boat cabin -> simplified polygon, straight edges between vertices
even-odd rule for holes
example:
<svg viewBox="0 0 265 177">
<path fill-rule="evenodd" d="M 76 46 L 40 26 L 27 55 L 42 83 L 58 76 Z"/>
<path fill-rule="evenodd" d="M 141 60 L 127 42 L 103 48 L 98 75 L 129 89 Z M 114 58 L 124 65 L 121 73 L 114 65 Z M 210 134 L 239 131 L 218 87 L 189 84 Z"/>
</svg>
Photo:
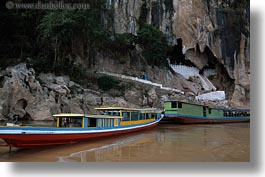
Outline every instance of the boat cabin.
<svg viewBox="0 0 265 177">
<path fill-rule="evenodd" d="M 100 108 L 95 108 L 97 111 L 101 112 L 102 115 L 109 116 L 119 116 L 120 119 L 116 120 L 118 121 L 117 124 L 119 126 L 126 126 L 140 124 L 151 122 L 157 120 L 161 115 L 160 111 L 159 111 L 155 108 L 135 109 L 131 108 L 115 107 L 102 107 Z"/>
<path fill-rule="evenodd" d="M 250 110 L 248 109 L 234 109 L 236 110 L 230 109 L 219 109 L 213 108 L 203 105 L 189 103 L 178 101 L 166 101 L 164 105 L 165 105 L 165 116 L 168 117 L 181 116 L 185 116 L 187 115 L 191 117 L 198 117 L 205 118 L 209 117 L 214 118 L 218 118 L 223 117 L 228 118 L 245 117 L 249 117 L 250 115 Z"/>
<path fill-rule="evenodd" d="M 117 107 L 103 107 L 101 108 L 95 108 L 96 110 L 100 112 L 100 114 L 98 115 L 73 114 L 69 113 L 70 114 L 58 114 L 52 115 L 56 118 L 57 124 L 56 122 L 56 127 L 61 128 L 69 127 L 78 128 L 104 128 L 111 127 L 126 126 L 146 123 L 151 122 L 157 120 L 160 116 L 161 113 L 156 109 L 155 108 L 141 109 L 137 109 Z"/>
<path fill-rule="evenodd" d="M 82 114 L 74 114 L 68 113 L 70 114 L 56 114 L 52 116 L 56 119 L 56 127 L 83 127 L 84 117 L 86 115 Z"/>
<path fill-rule="evenodd" d="M 69 127 L 76 128 L 84 128 L 103 127 L 109 127 L 118 126 L 119 119 L 121 119 L 121 117 L 120 116 L 116 116 L 98 115 L 94 115 L 76 114 L 55 114 L 57 115 L 53 115 L 57 120 L 57 122 L 56 127 L 61 128 Z"/>
</svg>

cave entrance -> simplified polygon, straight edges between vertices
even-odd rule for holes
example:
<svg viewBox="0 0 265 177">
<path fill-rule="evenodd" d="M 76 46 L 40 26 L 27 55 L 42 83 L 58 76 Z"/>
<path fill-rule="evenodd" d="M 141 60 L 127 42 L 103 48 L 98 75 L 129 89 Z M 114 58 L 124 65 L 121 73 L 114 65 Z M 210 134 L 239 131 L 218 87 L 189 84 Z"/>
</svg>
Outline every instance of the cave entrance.
<svg viewBox="0 0 265 177">
<path fill-rule="evenodd" d="M 194 66 L 196 66 L 190 61 L 185 59 L 185 55 L 183 54 L 183 50 L 182 39 L 180 38 L 177 39 L 177 44 L 175 45 L 170 49 L 169 48 L 168 55 L 169 59 L 171 64 L 179 65 Z"/>
<path fill-rule="evenodd" d="M 27 120 L 31 119 L 31 117 L 29 113 L 25 110 L 28 104 L 26 100 L 24 98 L 19 100 L 18 100 L 16 104 L 15 105 L 15 112 L 17 113 L 16 116 L 20 115 L 19 116 L 19 118 L 21 118 L 23 120 Z"/>
<path fill-rule="evenodd" d="M 218 91 L 219 90 L 224 90 L 226 93 L 227 98 L 230 98 L 232 95 L 234 88 L 234 79 L 233 79 L 230 77 L 228 72 L 224 65 L 220 62 L 210 49 L 207 45 L 202 53 L 207 59 L 207 63 L 200 71 L 200 73 L 202 73 L 214 84 Z"/>
<path fill-rule="evenodd" d="M 4 79 L 5 81 L 4 76 L 0 76 L 0 87 L 1 89 L 4 85 Z"/>
<path fill-rule="evenodd" d="M 216 64 L 218 63 L 217 59 L 209 48 L 209 47 L 206 46 L 203 53 L 207 56 L 208 60 L 207 65 L 204 67 L 207 69 L 216 69 Z"/>
<path fill-rule="evenodd" d="M 25 109 L 27 106 L 27 101 L 25 99 L 22 99 L 18 100 L 15 106 L 16 109 Z"/>
</svg>

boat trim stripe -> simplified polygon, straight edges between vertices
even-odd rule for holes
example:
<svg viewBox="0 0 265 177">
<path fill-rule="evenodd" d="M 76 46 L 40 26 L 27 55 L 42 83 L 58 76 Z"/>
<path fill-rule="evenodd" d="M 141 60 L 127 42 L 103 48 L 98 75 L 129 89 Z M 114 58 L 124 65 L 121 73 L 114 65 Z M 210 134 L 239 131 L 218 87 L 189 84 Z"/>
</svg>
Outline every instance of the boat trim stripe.
<svg viewBox="0 0 265 177">
<path fill-rule="evenodd" d="M 156 120 L 155 121 L 139 125 L 133 125 L 121 127 L 114 127 L 116 128 L 111 127 L 99 129 L 100 128 L 67 128 L 67 130 L 66 130 L 63 128 L 55 128 L 57 127 L 51 128 L 34 128 L 28 127 L 30 128 L 21 127 L 17 127 L 17 129 L 14 129 L 14 127 L 2 127 L 0 128 L 1 132 L 0 134 L 44 134 L 77 134 L 98 133 L 111 132 L 127 130 L 140 128 L 148 126 L 150 126 L 159 122 L 162 118 L 160 118 Z"/>
<path fill-rule="evenodd" d="M 222 120 L 247 120 L 251 118 L 247 117 L 219 117 L 221 118 L 212 117 L 196 116 L 187 115 L 183 114 L 167 114 L 166 113 L 165 118 L 178 117 L 182 117 L 196 119 L 207 119 Z"/>
</svg>

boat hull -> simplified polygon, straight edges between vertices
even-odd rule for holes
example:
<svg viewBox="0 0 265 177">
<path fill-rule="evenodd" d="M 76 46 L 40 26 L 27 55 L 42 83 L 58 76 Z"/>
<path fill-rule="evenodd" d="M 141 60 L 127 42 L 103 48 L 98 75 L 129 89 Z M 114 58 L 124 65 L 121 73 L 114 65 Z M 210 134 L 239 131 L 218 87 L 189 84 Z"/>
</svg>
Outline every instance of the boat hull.
<svg viewBox="0 0 265 177">
<path fill-rule="evenodd" d="M 106 137 L 134 132 L 143 130 L 147 130 L 153 128 L 157 126 L 158 122 L 151 124 L 150 125 L 131 128 L 118 130 L 114 131 L 96 132 L 82 133 L 59 133 L 61 132 L 54 134 L 40 134 L 42 133 L 36 134 L 0 134 L 0 138 L 1 138 L 6 142 L 6 146 L 22 148 L 31 148 L 47 146 L 65 144 L 70 144 L 87 141 L 87 140 L 92 139 Z"/>
<path fill-rule="evenodd" d="M 197 118 L 185 116 L 166 116 L 166 117 L 169 121 L 170 119 L 178 123 L 183 124 L 192 124 L 209 123 L 235 123 L 246 122 L 250 122 L 250 119 L 248 118 Z"/>
</svg>

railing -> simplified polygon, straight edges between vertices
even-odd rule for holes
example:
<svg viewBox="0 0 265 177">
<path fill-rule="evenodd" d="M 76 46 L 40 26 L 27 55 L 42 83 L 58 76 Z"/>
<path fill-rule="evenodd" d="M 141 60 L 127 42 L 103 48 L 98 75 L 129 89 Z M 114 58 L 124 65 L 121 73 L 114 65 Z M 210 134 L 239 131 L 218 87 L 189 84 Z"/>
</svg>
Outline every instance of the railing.
<svg viewBox="0 0 265 177">
<path fill-rule="evenodd" d="M 210 91 L 210 90 L 215 91 L 216 89 L 216 87 L 207 79 L 208 78 L 200 74 L 199 73 L 199 69 L 195 67 L 191 67 L 183 65 L 176 65 L 170 64 L 171 68 L 177 73 L 181 74 L 185 79 L 190 79 L 188 78 L 196 76 L 199 77 L 203 88 L 205 89 L 203 90 Z M 206 69 L 206 73 L 210 75 L 214 74 L 214 71 L 216 70 Z"/>
<path fill-rule="evenodd" d="M 217 74 L 215 69 L 204 69 L 203 71 L 203 75 L 207 77 L 216 75 Z"/>
<path fill-rule="evenodd" d="M 178 73 L 184 76 L 185 79 L 189 79 L 189 77 L 198 76 L 199 76 L 199 69 L 198 69 L 195 67 L 191 67 L 183 65 L 174 65 L 172 64 L 170 65 L 173 70 Z"/>
<path fill-rule="evenodd" d="M 98 72 L 104 74 L 111 76 L 117 77 L 120 78 L 134 81 L 144 83 L 150 85 L 152 85 L 158 87 L 163 90 L 172 91 L 176 92 L 177 93 L 184 94 L 184 92 L 178 89 L 176 89 L 168 87 L 163 87 L 163 85 L 161 84 L 152 82 L 148 80 L 141 79 L 137 77 L 128 76 L 120 74 L 113 73 L 102 71 L 103 72 Z"/>
</svg>

